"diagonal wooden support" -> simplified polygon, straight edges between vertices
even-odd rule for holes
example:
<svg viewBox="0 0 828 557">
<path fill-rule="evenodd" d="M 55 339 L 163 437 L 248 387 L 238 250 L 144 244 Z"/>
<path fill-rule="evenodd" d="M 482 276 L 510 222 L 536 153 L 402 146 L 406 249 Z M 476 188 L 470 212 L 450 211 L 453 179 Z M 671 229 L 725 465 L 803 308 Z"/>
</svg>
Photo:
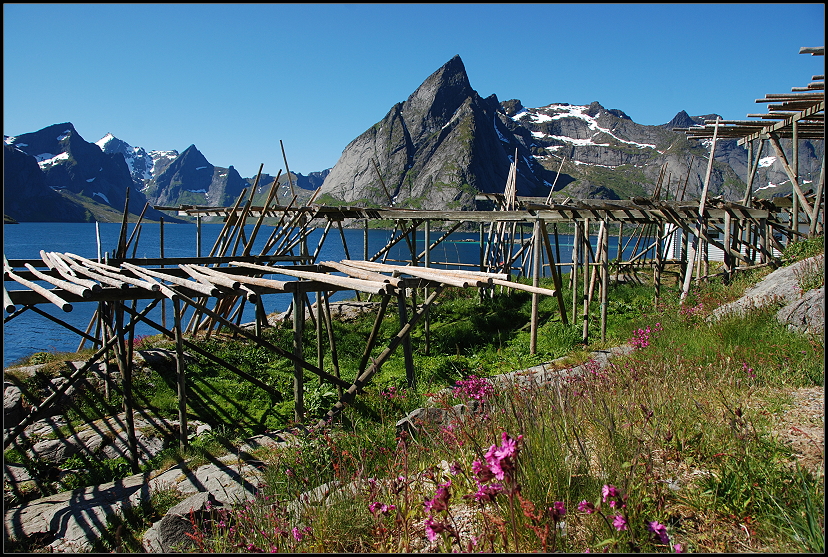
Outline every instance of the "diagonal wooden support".
<svg viewBox="0 0 828 557">
<path fill-rule="evenodd" d="M 413 328 L 445 287 L 440 284 L 425 301 L 422 308 L 416 312 L 404 327 L 399 331 L 386 348 L 354 382 L 343 394 L 337 404 L 313 427 L 320 428 L 326 425 L 348 405 L 352 403 L 357 394 L 371 379 L 405 339 L 409 336 Z"/>
<path fill-rule="evenodd" d="M 230 329 L 260 345 L 299 365 L 304 369 L 311 372 L 336 385 L 348 386 L 348 383 L 327 373 L 315 366 L 301 359 L 297 359 L 294 355 L 253 334 L 229 320 L 179 292 L 181 300 L 206 314 Z"/>
<path fill-rule="evenodd" d="M 80 377 L 84 375 L 99 358 L 108 350 L 113 347 L 118 340 L 117 336 L 113 336 L 81 367 L 71 374 L 64 383 L 60 385 L 39 405 L 33 406 L 29 414 L 14 428 L 4 438 L 4 449 L 8 448 L 12 441 L 18 437 L 37 417 L 42 410 L 48 408 L 66 392 Z M 159 299 L 152 301 L 139 315 L 144 316 L 161 300 Z M 137 322 L 137 319 L 133 319 L 130 323 L 123 327 L 123 331 L 131 330 Z"/>
</svg>

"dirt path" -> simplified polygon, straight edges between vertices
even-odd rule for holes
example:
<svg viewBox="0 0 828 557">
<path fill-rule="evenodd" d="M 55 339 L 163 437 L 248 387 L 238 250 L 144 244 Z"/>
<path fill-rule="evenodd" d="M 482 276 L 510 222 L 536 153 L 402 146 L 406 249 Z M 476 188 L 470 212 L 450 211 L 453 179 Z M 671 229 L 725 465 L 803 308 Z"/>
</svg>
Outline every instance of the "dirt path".
<svg viewBox="0 0 828 557">
<path fill-rule="evenodd" d="M 824 476 L 824 387 L 816 387 L 800 388 L 786 393 L 793 397 L 794 405 L 780 416 L 774 430 L 781 440 L 793 450 L 800 465 L 808 469 L 816 476 Z"/>
</svg>

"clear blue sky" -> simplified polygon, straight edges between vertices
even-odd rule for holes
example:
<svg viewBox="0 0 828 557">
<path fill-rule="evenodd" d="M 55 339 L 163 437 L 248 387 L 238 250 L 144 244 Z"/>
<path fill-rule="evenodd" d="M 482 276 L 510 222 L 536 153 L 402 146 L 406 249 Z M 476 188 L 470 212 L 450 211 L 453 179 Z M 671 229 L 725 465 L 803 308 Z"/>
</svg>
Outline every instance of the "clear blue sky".
<svg viewBox="0 0 828 557">
<path fill-rule="evenodd" d="M 109 132 L 130 144 L 150 150 L 183 150 L 194 143 L 214 166 L 234 165 L 244 177 L 254 176 L 262 162 L 266 173 L 274 174 L 284 166 L 279 141 L 283 141 L 291 170 L 305 174 L 334 166 L 347 144 L 383 117 L 394 104 L 405 100 L 428 76 L 458 53 L 463 60 L 472 86 L 483 97 L 495 93 L 500 101 L 516 98 L 529 108 L 555 103 L 586 104 L 598 100 L 604 107 L 622 109 L 638 124 L 664 124 L 682 109 L 693 115 L 717 113 L 728 119 L 744 119 L 746 114 L 765 111 L 755 99 L 807 85 L 813 75 L 824 73 L 824 57 L 797 54 L 800 47 L 824 46 L 824 3 L 792 4 L 3 4 L 4 135 L 18 135 L 68 120 L 86 141 L 95 142 Z"/>
</svg>

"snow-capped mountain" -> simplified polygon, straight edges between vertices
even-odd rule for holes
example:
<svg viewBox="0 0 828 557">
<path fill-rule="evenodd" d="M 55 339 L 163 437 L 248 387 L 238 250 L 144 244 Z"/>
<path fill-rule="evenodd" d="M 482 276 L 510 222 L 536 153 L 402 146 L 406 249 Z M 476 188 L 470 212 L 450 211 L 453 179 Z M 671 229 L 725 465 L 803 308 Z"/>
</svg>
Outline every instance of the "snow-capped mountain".
<svg viewBox="0 0 828 557">
<path fill-rule="evenodd" d="M 179 154 L 176 150 L 161 151 L 152 151 L 148 152 L 142 147 L 134 147 L 110 133 L 108 133 L 96 143 L 104 153 L 118 153 L 122 154 L 132 176 L 133 180 L 140 189 L 144 188 L 146 180 L 151 180 L 168 166 Z"/>
<path fill-rule="evenodd" d="M 703 123 L 716 115 L 690 116 L 682 110 L 668 123 L 661 125 L 640 125 L 619 109 L 607 109 L 597 102 L 586 105 L 555 103 L 537 108 L 525 108 L 518 99 L 499 102 L 494 94 L 484 99 L 471 87 L 462 62 L 457 55 L 431 75 L 405 101 L 395 104 L 385 116 L 348 145 L 324 182 L 319 200 L 329 203 L 347 203 L 432 209 L 473 207 L 476 192 L 503 192 L 510 165 L 517 152 L 517 195 L 546 197 L 554 185 L 554 198 L 619 198 L 651 195 L 662 169 L 666 168 L 661 193 L 672 199 L 683 190 L 685 199 L 697 198 L 703 184 L 711 142 L 693 140 L 675 129 Z M 709 194 L 739 201 L 744 195 L 747 176 L 747 151 L 733 139 L 717 141 Z M 754 192 L 763 198 L 790 193 L 791 185 L 780 161 L 770 153 L 762 161 L 754 183 Z M 825 141 L 801 140 L 799 152 L 799 171 L 806 190 L 818 175 Z M 376 175 L 372 158 L 381 170 L 385 189 Z M 783 148 L 790 152 L 790 140 L 782 140 Z"/>
</svg>

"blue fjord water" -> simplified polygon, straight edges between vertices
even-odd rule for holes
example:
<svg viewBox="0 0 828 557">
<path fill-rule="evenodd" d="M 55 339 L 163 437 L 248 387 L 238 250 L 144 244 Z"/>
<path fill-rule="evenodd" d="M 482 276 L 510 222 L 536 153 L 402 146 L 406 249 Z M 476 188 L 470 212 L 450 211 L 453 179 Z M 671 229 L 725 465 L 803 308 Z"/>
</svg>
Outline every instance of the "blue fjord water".
<svg viewBox="0 0 828 557">
<path fill-rule="evenodd" d="M 39 250 L 73 253 L 91 259 L 98 259 L 98 249 L 95 223 L 21 223 L 3 226 L 3 252 L 7 259 L 40 259 Z M 76 351 L 80 340 L 78 335 L 31 311 L 25 311 L 3 324 L 3 367 L 39 351 L 55 352 Z M 437 268 L 439 263 L 480 263 L 479 233 L 454 233 L 431 252 L 431 261 Z M 193 224 L 175 224 L 165 223 L 163 227 L 165 257 L 190 257 L 196 255 L 197 227 Z M 161 226 L 157 223 L 144 223 L 127 255 L 142 258 L 160 257 Z M 37 308 L 81 330 L 86 330 L 98 304 L 81 302 L 73 304 L 73 311 L 67 313 L 52 304 L 39 304 Z M 317 261 L 346 259 L 346 251 L 338 231 L 334 228 L 329 233 L 318 256 Z M 364 232 L 360 229 L 344 229 L 349 258 L 364 259 Z M 121 223 L 99 223 L 101 252 L 110 252 L 117 244 Z M 223 227 L 222 223 L 203 223 L 202 228 L 202 255 L 208 254 Z M 379 250 L 391 240 L 392 230 L 372 230 L 368 233 L 368 258 Z M 287 310 L 291 301 L 291 294 L 275 294 L 262 297 L 266 313 Z M 571 262 L 572 239 L 571 235 L 559 235 L 561 263 Z M 389 253 L 389 259 L 406 260 L 409 252 L 406 242 L 400 242 Z M 265 227 L 258 234 L 251 253 L 259 253 L 273 228 Z M 308 249 L 313 254 L 322 236 L 322 229 L 317 229 L 309 236 Z M 135 335 L 155 335 L 158 331 L 141 322 L 135 329 Z M 242 318 L 242 323 L 254 321 L 254 307 L 246 303 Z M 148 318 L 161 323 L 160 305 L 151 311 Z M 420 229 L 417 239 L 420 253 L 425 249 L 425 233 Z M 335 301 L 353 297 L 353 292 L 341 292 L 330 298 Z M 617 243 L 610 240 L 610 258 L 615 258 Z M 16 290 L 22 288 L 12 282 L 5 282 L 7 290 Z M 443 232 L 431 231 L 431 243 L 440 237 Z M 135 225 L 129 224 L 126 236 L 132 235 Z M 249 224 L 245 229 L 248 238 L 254 226 Z M 188 313 L 184 319 L 185 324 L 189 318 Z"/>
</svg>

